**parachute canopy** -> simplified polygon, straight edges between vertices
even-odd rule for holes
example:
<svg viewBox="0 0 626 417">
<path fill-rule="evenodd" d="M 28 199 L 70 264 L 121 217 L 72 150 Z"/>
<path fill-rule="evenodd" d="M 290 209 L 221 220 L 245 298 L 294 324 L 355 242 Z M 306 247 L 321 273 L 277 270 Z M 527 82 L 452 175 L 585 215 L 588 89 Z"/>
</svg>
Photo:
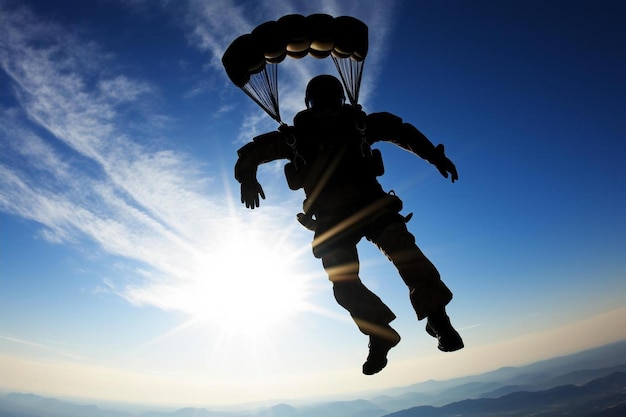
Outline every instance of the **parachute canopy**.
<svg viewBox="0 0 626 417">
<path fill-rule="evenodd" d="M 276 21 L 268 21 L 255 28 L 251 33 L 243 35 L 234 40 L 224 53 L 222 61 L 227 74 L 231 81 L 245 92 L 274 119 L 281 123 L 278 99 L 278 65 L 287 57 L 298 59 L 308 55 L 321 59 L 331 57 L 338 71 L 351 103 L 357 105 L 364 61 L 368 51 L 368 27 L 358 19 L 348 16 L 333 17 L 326 14 L 315 14 L 307 16 L 292 14 L 281 17 Z"/>
</svg>

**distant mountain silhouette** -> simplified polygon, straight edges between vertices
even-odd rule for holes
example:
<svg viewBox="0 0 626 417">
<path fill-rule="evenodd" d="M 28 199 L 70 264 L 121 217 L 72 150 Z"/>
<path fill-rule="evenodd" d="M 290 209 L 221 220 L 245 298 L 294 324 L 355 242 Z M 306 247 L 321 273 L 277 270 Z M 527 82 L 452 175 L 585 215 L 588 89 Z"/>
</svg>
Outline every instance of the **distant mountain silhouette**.
<svg viewBox="0 0 626 417">
<path fill-rule="evenodd" d="M 560 416 L 566 413 L 570 417 L 626 417 L 626 340 L 576 354 L 552 359 L 517 368 L 507 367 L 483 374 L 443 381 L 429 381 L 400 388 L 384 390 L 369 398 L 345 401 L 322 402 L 306 405 L 293 406 L 288 404 L 280 404 L 252 411 L 213 411 L 202 408 L 185 408 L 172 412 L 149 412 L 138 414 L 103 409 L 94 405 L 79 405 L 31 394 L 11 394 L 0 396 L 0 417 L 413 417 L 435 417 L 461 415 L 465 417 L 524 416 L 540 412 L 542 417 Z"/>
<path fill-rule="evenodd" d="M 571 384 L 576 385 L 582 385 L 593 380 L 607 375 L 614 372 L 626 372 L 626 364 L 619 366 L 594 370 L 585 370 L 572 372 L 552 378 L 537 380 L 535 384 L 515 385 L 509 385 L 501 387 L 491 392 L 487 392 L 479 396 L 481 398 L 496 398 L 510 393 L 522 391 L 538 391 L 558 386 Z"/>
<path fill-rule="evenodd" d="M 443 381 L 428 381 L 404 387 L 386 390 L 370 400 L 378 405 L 393 411 L 409 408 L 412 400 L 414 405 L 425 405 L 440 406 L 465 399 L 480 398 L 493 398 L 517 391 L 538 391 L 569 384 L 580 385 L 617 371 L 626 371 L 626 340 L 573 354 L 541 361 L 521 367 L 504 367 L 491 372 Z M 394 398 L 393 402 L 378 401 L 378 398 Z M 409 401 L 398 402 L 401 398 Z M 395 408 L 401 404 L 402 408 Z"/>
<path fill-rule="evenodd" d="M 224 412 L 218 411 L 210 411 L 206 409 L 193 408 L 189 407 L 178 410 L 174 412 L 152 412 L 142 413 L 139 417 L 229 417 L 233 416 L 233 413 Z M 0 417 L 3 417 L 0 413 Z M 92 417 L 90 416 L 84 416 L 87 417 Z"/>
<path fill-rule="evenodd" d="M 0 417 L 137 417 L 127 413 L 109 410 L 104 410 L 94 405 L 79 405 L 69 403 L 55 399 L 47 398 L 31 394 L 22 394 L 12 393 L 0 398 Z"/>
<path fill-rule="evenodd" d="M 625 414 L 614 414 L 619 411 L 626 412 L 626 372 L 617 372 L 605 377 L 594 380 L 583 386 L 566 385 L 539 392 L 518 392 L 494 399 L 488 399 L 466 400 L 450 404 L 442 407 L 420 406 L 390 414 L 385 417 L 444 417 L 458 415 L 466 417 L 482 417 L 495 416 L 520 417 L 539 414 L 543 417 L 556 416 L 583 416 L 587 417 L 619 415 L 623 417 Z"/>
</svg>

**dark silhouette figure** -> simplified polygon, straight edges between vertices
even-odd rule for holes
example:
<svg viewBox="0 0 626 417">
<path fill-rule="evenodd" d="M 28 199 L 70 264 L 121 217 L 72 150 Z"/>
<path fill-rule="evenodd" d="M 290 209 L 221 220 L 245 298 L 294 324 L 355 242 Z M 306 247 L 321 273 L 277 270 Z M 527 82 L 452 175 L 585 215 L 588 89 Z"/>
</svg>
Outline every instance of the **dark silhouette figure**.
<svg viewBox="0 0 626 417">
<path fill-rule="evenodd" d="M 419 320 L 427 318 L 426 331 L 438 340 L 438 348 L 448 353 L 463 348 L 463 341 L 451 324 L 445 308 L 452 298 L 452 293 L 442 281 L 437 270 L 416 245 L 414 236 L 407 230 L 406 223 L 411 216 L 401 216 L 402 202 L 393 192 L 385 193 L 377 179 L 384 171 L 380 152 L 369 146 L 378 141 L 389 141 L 432 163 L 445 178 L 451 177 L 452 183 L 459 178 L 455 166 L 445 155 L 443 145 L 434 146 L 418 129 L 389 113 L 375 113 L 367 115 L 357 107 L 345 104 L 344 90 L 339 80 L 329 75 L 320 75 L 311 80 L 306 89 L 306 109 L 296 114 L 293 126 L 284 125 L 277 131 L 258 136 L 239 150 L 234 176 L 241 184 L 241 198 L 246 207 L 254 209 L 265 195 L 256 178 L 256 170 L 260 164 L 279 159 L 288 159 L 284 172 L 292 190 L 303 188 L 305 192 L 304 211 L 298 215 L 298 221 L 315 232 L 312 245 L 315 257 L 320 258 L 332 284 L 335 298 L 351 315 L 361 332 L 369 336 L 369 353 L 362 372 L 371 376 L 386 367 L 388 351 L 400 342 L 400 336 L 389 324 L 397 316 L 359 279 L 359 262 L 356 245 L 364 237 L 377 246 L 394 264 L 409 290 L 410 300 Z"/>
</svg>

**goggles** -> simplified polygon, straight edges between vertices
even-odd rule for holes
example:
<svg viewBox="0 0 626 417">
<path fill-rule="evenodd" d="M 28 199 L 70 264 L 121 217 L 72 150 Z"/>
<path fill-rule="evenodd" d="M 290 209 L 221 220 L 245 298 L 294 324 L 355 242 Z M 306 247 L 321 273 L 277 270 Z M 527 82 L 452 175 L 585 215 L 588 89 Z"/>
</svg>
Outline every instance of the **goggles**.
<svg viewBox="0 0 626 417">
<path fill-rule="evenodd" d="M 336 110 L 342 107 L 345 103 L 345 97 L 334 97 L 332 98 L 310 98 L 306 100 L 306 105 L 308 109 L 317 110 L 325 110 L 323 109 L 332 110 Z"/>
</svg>

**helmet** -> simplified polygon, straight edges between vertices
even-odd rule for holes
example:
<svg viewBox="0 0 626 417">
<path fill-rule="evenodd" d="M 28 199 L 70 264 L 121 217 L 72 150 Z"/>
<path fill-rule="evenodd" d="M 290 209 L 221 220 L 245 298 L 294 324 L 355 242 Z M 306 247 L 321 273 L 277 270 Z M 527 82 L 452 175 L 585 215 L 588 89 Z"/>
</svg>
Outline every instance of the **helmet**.
<svg viewBox="0 0 626 417">
<path fill-rule="evenodd" d="M 336 77 L 329 75 L 319 75 L 310 80 L 306 89 L 305 101 L 307 108 L 311 109 L 315 111 L 320 110 L 338 110 L 344 104 L 345 100 L 344 90 L 342 84 Z"/>
</svg>

